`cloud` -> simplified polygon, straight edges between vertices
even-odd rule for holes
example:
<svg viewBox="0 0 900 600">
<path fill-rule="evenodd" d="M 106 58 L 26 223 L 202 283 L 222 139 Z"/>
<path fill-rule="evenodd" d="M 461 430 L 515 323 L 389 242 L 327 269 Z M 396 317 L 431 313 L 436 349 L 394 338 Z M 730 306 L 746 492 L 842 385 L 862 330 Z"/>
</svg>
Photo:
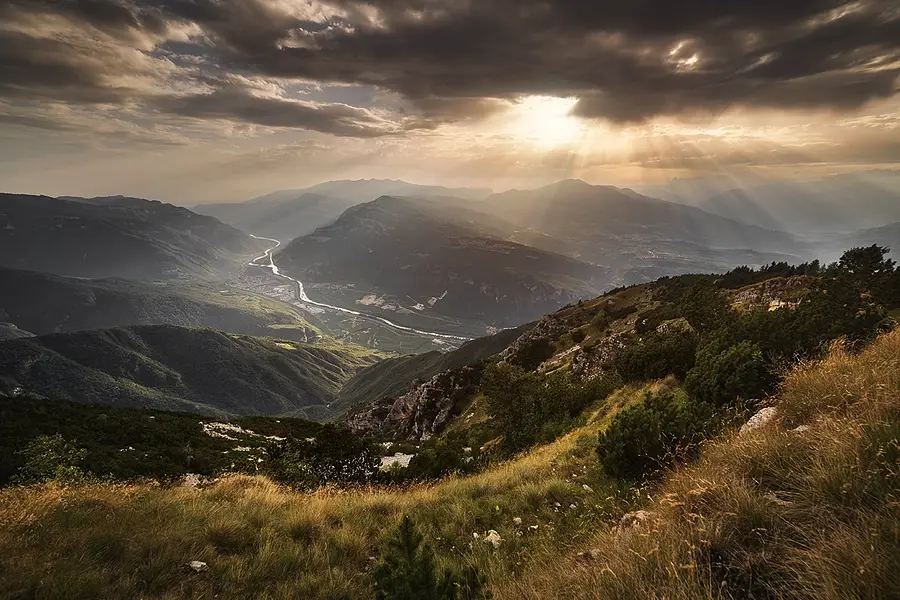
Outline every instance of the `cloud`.
<svg viewBox="0 0 900 600">
<path fill-rule="evenodd" d="M 391 123 L 378 117 L 368 110 L 343 104 L 327 104 L 290 100 L 282 98 L 253 95 L 243 88 L 221 89 L 209 93 L 163 96 L 152 99 L 152 106 L 167 114 L 204 119 L 219 119 L 271 127 L 300 128 L 341 136 L 368 138 L 389 135 L 394 129 Z"/>
<path fill-rule="evenodd" d="M 900 10 L 894 0 L 757 0 L 753 2 L 642 0 L 595 2 L 580 0 L 331 0 L 300 2 L 273 0 L 8 0 L 0 6 L 0 96 L 79 103 L 118 103 L 193 119 L 228 120 L 268 127 L 309 129 L 344 136 L 372 137 L 396 131 L 431 129 L 446 123 L 484 118 L 526 94 L 578 97 L 575 115 L 628 124 L 660 117 L 714 115 L 733 108 L 850 111 L 875 100 L 895 96 L 900 68 Z M 233 77 L 266 82 L 282 90 L 291 82 L 356 84 L 374 87 L 403 99 L 392 117 L 369 106 L 321 105 L 234 88 Z"/>
</svg>

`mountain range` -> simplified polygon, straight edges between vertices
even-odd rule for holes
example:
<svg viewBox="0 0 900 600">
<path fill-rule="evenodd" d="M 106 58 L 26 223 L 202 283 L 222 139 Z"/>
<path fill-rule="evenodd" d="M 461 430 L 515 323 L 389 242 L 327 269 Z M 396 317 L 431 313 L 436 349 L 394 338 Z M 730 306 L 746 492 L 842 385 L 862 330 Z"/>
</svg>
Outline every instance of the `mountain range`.
<svg viewBox="0 0 900 600">
<path fill-rule="evenodd" d="M 183 277 L 221 277 L 237 271 L 246 259 L 262 251 L 268 244 L 213 218 L 197 214 L 187 209 L 159 202 L 127 197 L 116 197 L 89 199 L 70 199 L 8 194 L 0 194 L 0 267 L 36 271 L 76 277 L 124 277 L 140 279 L 163 279 Z"/>
<path fill-rule="evenodd" d="M 768 228 L 781 229 L 815 238 L 836 233 L 851 233 L 856 230 L 872 228 L 888 223 L 900 222 L 900 170 L 876 170 L 835 175 L 820 179 L 793 181 L 764 181 L 757 178 L 724 181 L 694 180 L 675 180 L 668 185 L 648 188 L 648 193 L 678 202 L 695 206 L 707 211 L 745 223 Z"/>
<path fill-rule="evenodd" d="M 468 208 L 465 201 L 444 198 L 418 199 L 385 196 L 348 209 L 334 223 L 293 241 L 277 254 L 276 261 L 283 271 L 306 282 L 341 284 L 361 287 L 375 296 L 386 295 L 390 301 L 411 310 L 479 320 L 498 326 L 515 325 L 544 314 L 548 309 L 597 294 L 608 282 L 606 269 L 559 254 L 527 246 L 510 240 L 514 225 Z"/>
<path fill-rule="evenodd" d="M 450 196 L 469 199 L 479 199 L 488 195 L 490 190 L 417 185 L 395 180 L 343 180 L 325 182 L 306 189 L 278 191 L 242 202 L 217 204 L 203 204 L 192 207 L 196 212 L 215 217 L 244 231 L 285 241 L 310 233 L 319 227 L 330 224 L 348 208 L 387 195 L 426 198 L 438 196 Z"/>
</svg>

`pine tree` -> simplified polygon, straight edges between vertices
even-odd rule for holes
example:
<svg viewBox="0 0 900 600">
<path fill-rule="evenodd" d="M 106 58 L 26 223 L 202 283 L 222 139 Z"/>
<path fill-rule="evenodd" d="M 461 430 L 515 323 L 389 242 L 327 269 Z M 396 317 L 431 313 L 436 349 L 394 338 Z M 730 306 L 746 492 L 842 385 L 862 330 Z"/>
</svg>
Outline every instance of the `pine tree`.
<svg viewBox="0 0 900 600">
<path fill-rule="evenodd" d="M 404 516 L 398 528 L 386 541 L 384 555 L 374 572 L 375 586 L 375 595 L 378 600 L 483 600 L 490 597 L 483 589 L 483 583 L 476 570 L 470 567 L 462 576 L 458 576 L 451 571 L 445 569 L 439 576 L 434 554 L 408 516 Z"/>
</svg>

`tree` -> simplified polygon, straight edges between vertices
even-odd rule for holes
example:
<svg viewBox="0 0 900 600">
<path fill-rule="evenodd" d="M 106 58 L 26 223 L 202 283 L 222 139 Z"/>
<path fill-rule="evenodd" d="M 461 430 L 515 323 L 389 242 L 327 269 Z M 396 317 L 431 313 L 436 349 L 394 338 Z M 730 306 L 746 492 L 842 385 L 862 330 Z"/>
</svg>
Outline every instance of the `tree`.
<svg viewBox="0 0 900 600">
<path fill-rule="evenodd" d="M 843 280 L 861 295 L 869 294 L 874 301 L 884 305 L 898 300 L 889 296 L 894 278 L 896 263 L 885 257 L 891 250 L 875 245 L 867 247 L 857 247 L 846 251 L 839 260 L 834 271 L 835 279 Z"/>
<path fill-rule="evenodd" d="M 474 568 L 469 568 L 461 575 L 445 569 L 439 575 L 432 548 L 423 542 L 424 538 L 416 529 L 409 516 L 404 516 L 397 529 L 386 541 L 383 556 L 373 572 L 375 597 L 379 600 L 480 600 L 489 598 L 489 594 L 483 589 L 483 582 Z"/>
<path fill-rule="evenodd" d="M 30 441 L 20 453 L 24 459 L 24 464 L 19 470 L 16 480 L 21 483 L 38 483 L 50 481 L 58 483 L 76 483 L 84 481 L 87 476 L 80 466 L 86 455 L 86 451 L 74 445 L 59 434 L 53 435 L 40 435 Z"/>
<path fill-rule="evenodd" d="M 599 377 L 581 384 L 570 375 L 558 373 L 546 375 L 526 371 L 504 363 L 498 363 L 487 368 L 481 382 L 481 389 L 487 400 L 487 408 L 498 431 L 503 437 L 502 448 L 509 453 L 516 452 L 536 443 L 552 440 L 567 429 L 573 420 L 590 404 L 605 397 L 622 384 L 618 376 Z"/>
<path fill-rule="evenodd" d="M 643 381 L 662 378 L 672 374 L 682 380 L 694 364 L 698 341 L 695 332 L 688 330 L 676 330 L 663 333 L 653 332 L 645 334 L 638 343 L 630 344 L 622 349 L 616 357 L 614 367 L 626 382 Z"/>
<path fill-rule="evenodd" d="M 518 349 L 511 361 L 518 366 L 527 371 L 536 370 L 544 361 L 553 356 L 554 350 L 553 345 L 547 337 L 540 336 L 526 340 Z"/>
</svg>

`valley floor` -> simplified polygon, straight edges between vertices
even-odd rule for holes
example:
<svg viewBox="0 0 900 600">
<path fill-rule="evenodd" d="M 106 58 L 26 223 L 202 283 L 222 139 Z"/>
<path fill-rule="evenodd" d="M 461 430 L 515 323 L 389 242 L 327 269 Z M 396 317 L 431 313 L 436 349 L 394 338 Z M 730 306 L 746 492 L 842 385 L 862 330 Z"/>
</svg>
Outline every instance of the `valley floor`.
<svg viewBox="0 0 900 600">
<path fill-rule="evenodd" d="M 669 474 L 661 484 L 633 490 L 603 477 L 595 456 L 596 436 L 616 410 L 643 397 L 642 389 L 626 388 L 612 395 L 568 435 L 481 474 L 408 488 L 347 490 L 324 489 L 308 494 L 290 492 L 261 477 L 231 476 L 199 489 L 151 484 L 15 488 L 0 490 L 0 598 L 371 598 L 370 574 L 385 535 L 404 514 L 411 516 L 444 562 L 475 565 L 483 572 L 494 598 L 667 598 L 900 598 L 900 399 L 900 332 L 888 333 L 857 357 L 836 349 L 823 363 L 796 367 L 774 402 L 778 416 L 772 423 L 748 434 L 733 432 L 708 444 L 697 462 Z M 185 564 L 193 560 L 205 561 L 210 569 L 196 573 Z M 489 529 L 500 535 L 498 548 L 484 540 Z M 639 508 L 645 510 L 621 521 L 623 513 Z M 658 388 L 675 385 L 669 380 L 650 384 Z"/>
</svg>

